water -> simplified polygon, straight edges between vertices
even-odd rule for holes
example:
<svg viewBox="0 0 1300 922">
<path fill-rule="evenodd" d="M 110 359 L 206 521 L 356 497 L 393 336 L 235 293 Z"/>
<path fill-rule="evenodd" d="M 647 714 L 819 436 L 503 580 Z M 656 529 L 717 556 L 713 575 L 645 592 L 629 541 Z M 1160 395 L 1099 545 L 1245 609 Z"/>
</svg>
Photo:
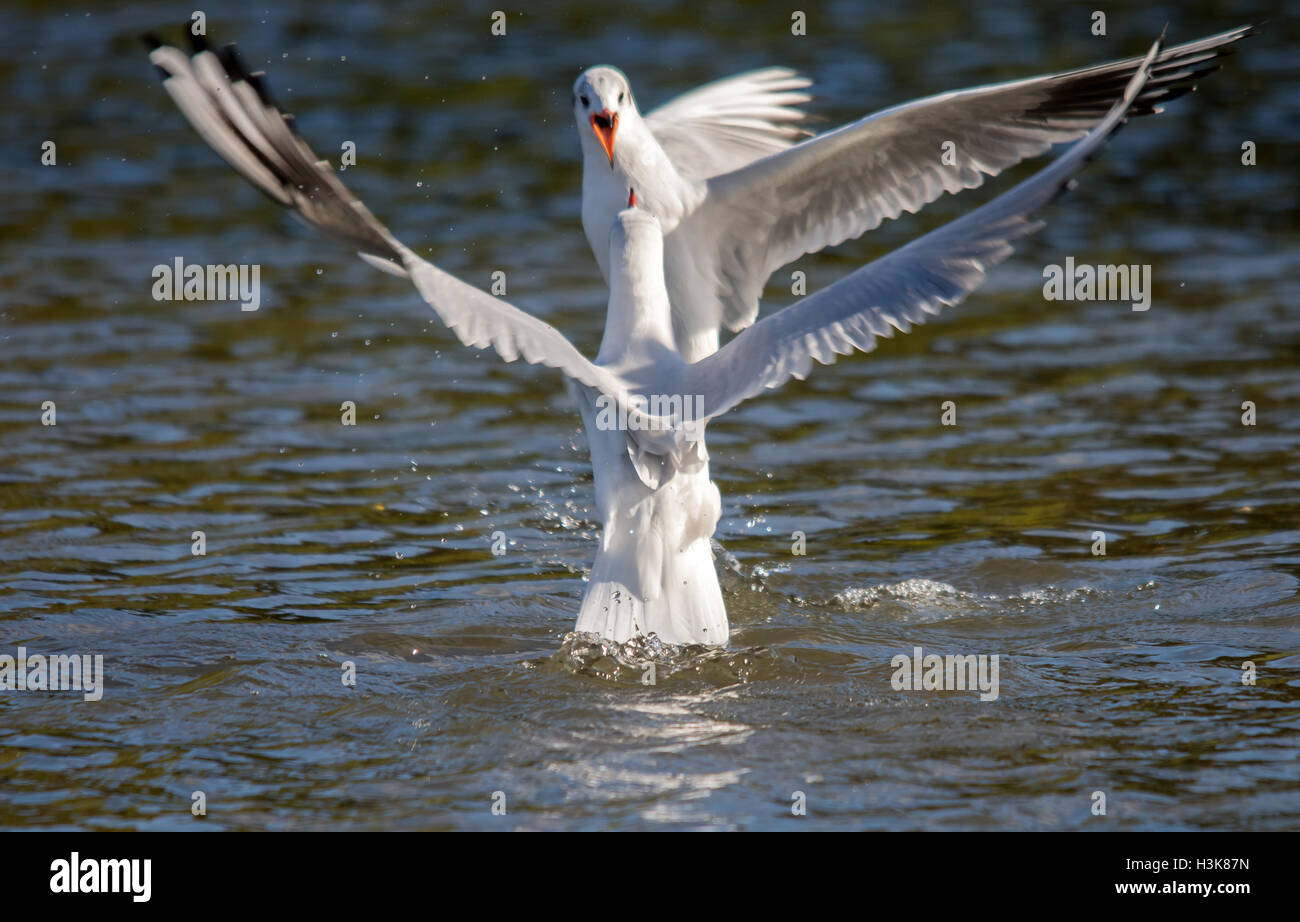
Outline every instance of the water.
<svg viewBox="0 0 1300 922">
<path fill-rule="evenodd" d="M 0 176 L 0 651 L 102 653 L 108 688 L 98 704 L 61 692 L 0 695 L 0 827 L 109 828 L 1285 829 L 1300 822 L 1300 502 L 1300 278 L 1294 165 L 1300 153 L 1296 18 L 1247 3 L 1226 18 L 1207 2 L 1172 13 L 1112 4 L 1108 37 L 1094 38 L 1075 11 L 1025 13 L 1019 4 L 835 6 L 811 14 L 808 37 L 790 37 L 788 9 L 660 4 L 599 24 L 579 2 L 510 17 L 506 38 L 490 37 L 488 7 L 291 3 L 260 14 L 208 3 L 211 37 L 239 42 L 323 156 L 354 140 L 359 164 L 342 175 L 401 238 L 477 285 L 506 270 L 510 297 L 595 352 L 605 293 L 581 230 L 569 84 L 583 65 L 618 63 L 650 104 L 706 79 L 761 65 L 787 63 L 817 76 L 827 124 L 926 93 L 1137 53 L 1172 14 L 1171 38 L 1181 41 L 1268 16 L 1272 22 L 1193 95 L 1129 127 L 1046 218 L 1049 224 L 965 304 L 930 325 L 750 404 L 710 427 L 710 447 L 724 502 L 719 563 L 734 634 L 727 651 L 612 649 L 569 635 L 598 535 L 583 433 L 556 375 L 463 350 L 408 288 L 302 230 L 216 161 L 165 98 L 134 36 L 178 24 L 190 9 L 153 1 L 110 9 L 11 2 L 0 16 Z M 262 265 L 263 308 L 151 300 L 151 268 L 175 260 Z M 1153 265 L 1154 306 L 1042 300 L 1042 267 L 1065 259 Z M 894 691 L 892 656 L 924 652 L 1000 655 L 1000 694 Z M 1007 177 L 801 264 L 813 289 L 1008 186 Z M 768 286 L 767 311 L 790 303 L 787 273 Z M 44 139 L 57 140 L 58 167 L 37 165 Z M 1259 166 L 1239 165 L 1242 140 L 1258 141 Z M 956 401 L 958 426 L 939 425 L 942 401 Z M 342 401 L 357 403 L 358 426 L 339 425 Z M 191 792 L 206 792 L 208 816 L 191 817 Z M 39 425 L 43 401 L 56 401 L 57 427 Z M 207 556 L 190 555 L 192 531 L 206 531 Z M 1256 402 L 1258 425 L 1242 426 L 1242 401 Z M 1094 790 L 1107 794 L 1107 817 L 1091 816 Z M 791 816 L 793 792 L 807 795 L 808 816 Z M 357 664 L 357 688 L 342 686 L 343 662 Z M 792 532 L 807 534 L 807 556 L 791 554 Z M 494 531 L 509 539 L 503 558 L 489 553 Z M 1106 557 L 1090 553 L 1096 530 L 1107 534 Z"/>
</svg>

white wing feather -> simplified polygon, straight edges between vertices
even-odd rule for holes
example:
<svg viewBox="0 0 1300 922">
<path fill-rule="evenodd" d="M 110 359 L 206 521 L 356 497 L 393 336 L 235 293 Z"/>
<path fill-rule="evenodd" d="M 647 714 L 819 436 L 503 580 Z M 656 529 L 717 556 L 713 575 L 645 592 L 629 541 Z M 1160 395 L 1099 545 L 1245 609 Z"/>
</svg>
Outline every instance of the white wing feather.
<svg viewBox="0 0 1300 922">
<path fill-rule="evenodd" d="M 1061 142 L 1079 139 L 1103 117 L 1144 59 L 1138 57 L 1074 71 L 942 94 L 891 108 L 708 180 L 705 201 L 675 232 L 686 234 L 684 246 L 701 268 L 703 280 L 677 309 L 714 315 L 722 302 L 722 321 L 735 331 L 753 323 L 764 284 L 774 270 L 802 256 L 853 238 L 904 212 L 913 213 L 940 195 L 978 186 L 986 179 Z M 1249 26 L 1165 50 L 1154 62 L 1150 79 L 1134 103 L 1130 115 L 1156 113 L 1160 104 L 1190 90 L 1198 77 L 1210 71 L 1228 46 L 1255 31 Z M 945 143 L 951 142 L 956 165 L 944 163 Z"/>
<path fill-rule="evenodd" d="M 767 155 L 784 149 L 811 134 L 800 125 L 809 117 L 797 107 L 813 99 L 805 90 L 813 84 L 810 79 L 790 69 L 776 67 L 744 73 L 713 82 L 674 98 L 645 115 L 645 121 L 680 173 L 691 179 L 704 179 L 737 169 Z"/>
<path fill-rule="evenodd" d="M 369 263 L 391 273 L 409 277 L 426 302 L 465 345 L 481 349 L 492 348 L 508 363 L 520 358 L 561 371 L 576 382 L 622 401 L 631 388 L 619 377 L 588 360 L 553 326 L 452 276 L 423 259 L 397 240 L 333 173 L 328 161 L 319 160 L 290 127 L 289 119 L 273 105 L 259 77 L 245 72 L 229 45 L 219 56 L 200 44 L 192 58 L 174 48 L 160 45 L 151 52 L 151 60 L 164 74 L 164 86 L 188 120 L 211 147 L 250 182 L 319 231 L 354 248 Z"/>
<path fill-rule="evenodd" d="M 1037 229 L 1042 223 L 1029 220 L 1030 213 L 1053 199 L 1069 185 L 1073 177 L 1120 126 L 1143 87 L 1161 44 L 1157 42 L 1131 78 L 1123 95 L 1096 128 L 1045 169 L 980 208 L 921 237 L 743 331 L 717 352 L 685 370 L 682 393 L 703 394 L 705 417 L 710 418 L 793 377 L 803 379 L 815 361 L 829 365 L 840 355 L 874 350 L 877 338 L 905 332 L 946 306 L 957 304 L 984 281 L 988 269 L 1012 253 L 1012 241 Z"/>
</svg>

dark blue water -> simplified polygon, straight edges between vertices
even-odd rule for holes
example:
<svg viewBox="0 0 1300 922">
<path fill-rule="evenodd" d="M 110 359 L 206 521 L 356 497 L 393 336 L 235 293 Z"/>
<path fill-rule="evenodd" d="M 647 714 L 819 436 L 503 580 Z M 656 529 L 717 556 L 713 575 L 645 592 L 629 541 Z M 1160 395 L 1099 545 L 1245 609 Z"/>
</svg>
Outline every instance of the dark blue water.
<svg viewBox="0 0 1300 922">
<path fill-rule="evenodd" d="M 581 67 L 610 62 L 627 71 L 644 105 L 747 67 L 787 64 L 816 77 L 826 126 L 908 98 L 1142 52 L 1167 19 L 1176 42 L 1269 16 L 1267 29 L 1162 117 L 1134 121 L 1045 217 L 1048 223 L 972 299 L 929 325 L 751 403 L 709 427 L 713 472 L 723 495 L 719 564 L 734 633 L 727 651 L 661 653 L 654 687 L 641 684 L 647 650 L 609 650 L 569 637 L 598 535 L 584 434 L 557 375 L 463 350 L 404 282 L 378 273 L 294 223 L 227 169 L 190 130 L 161 89 L 136 34 L 153 28 L 175 41 L 191 7 L 155 2 L 65 7 L 10 1 L 0 22 L 0 651 L 102 654 L 107 688 L 97 703 L 72 693 L 0 692 L 0 826 L 83 828 L 611 828 L 1284 829 L 1300 823 L 1300 310 L 1296 163 L 1300 156 L 1300 84 L 1293 13 L 1263 4 L 1109 5 L 1107 36 L 1092 37 L 1086 10 L 1025 11 L 1017 2 L 808 6 L 809 35 L 792 37 L 785 6 L 669 3 L 616 7 L 600 21 L 586 2 L 509 13 L 507 36 L 490 35 L 491 5 L 314 1 L 248 13 L 241 5 L 205 4 L 212 40 L 237 40 L 321 155 L 357 145 L 344 179 L 405 242 L 477 285 L 506 270 L 510 300 L 557 325 L 594 355 L 606 293 L 580 228 L 579 161 L 568 90 Z M 1154 298 L 1145 314 L 1116 303 L 1043 301 L 1043 267 L 1065 261 L 1152 265 Z M 264 305 L 153 301 L 151 268 L 180 257 L 190 263 L 259 263 Z M 1026 168 L 798 265 L 814 288 L 1009 186 Z M 930 653 L 999 655 L 1000 695 L 893 690 L 891 658 L 919 646 Z M 772 278 L 764 309 L 789 304 L 788 270 Z M 357 403 L 359 425 L 338 425 L 344 400 Z M 940 425 L 942 401 L 958 404 L 958 426 Z M 53 139 L 58 166 L 40 166 L 41 142 Z M 1241 165 L 1242 141 L 1258 143 L 1258 165 Z M 207 556 L 191 555 L 192 531 L 207 533 Z M 192 792 L 207 794 L 207 817 L 191 816 Z M 42 402 L 56 402 L 57 426 L 41 426 Z M 808 555 L 791 555 L 792 532 L 807 534 Z M 357 687 L 341 684 L 342 663 L 356 663 Z M 791 815 L 793 792 L 806 794 L 807 817 Z M 503 558 L 489 552 L 494 531 L 509 538 Z M 1256 425 L 1241 425 L 1243 400 L 1257 405 Z M 1090 552 L 1096 530 L 1108 535 L 1105 557 Z"/>
</svg>

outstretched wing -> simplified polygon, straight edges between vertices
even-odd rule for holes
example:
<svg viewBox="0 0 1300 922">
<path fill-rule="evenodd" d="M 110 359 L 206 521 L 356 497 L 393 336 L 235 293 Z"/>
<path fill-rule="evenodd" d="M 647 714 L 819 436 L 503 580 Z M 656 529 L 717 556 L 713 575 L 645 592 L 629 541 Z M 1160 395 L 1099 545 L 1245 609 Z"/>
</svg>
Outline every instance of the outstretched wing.
<svg viewBox="0 0 1300 922">
<path fill-rule="evenodd" d="M 715 417 L 748 398 L 809 373 L 814 360 L 826 365 L 855 350 L 869 352 L 875 348 L 877 338 L 907 331 L 948 305 L 956 305 L 985 280 L 987 270 L 1011 254 L 1013 241 L 1043 226 L 1028 216 L 1068 188 L 1074 175 L 1099 151 L 1141 97 L 1161 44 L 1157 42 L 1145 60 L 1141 59 L 1122 96 L 1096 128 L 1045 169 L 980 208 L 921 237 L 743 331 L 716 353 L 687 368 L 682 392 L 703 395 L 705 418 Z"/>
<path fill-rule="evenodd" d="M 271 100 L 260 74 L 248 74 L 230 45 L 215 53 L 197 36 L 197 41 L 192 57 L 152 39 L 151 59 L 164 76 L 164 86 L 190 123 L 217 153 L 255 186 L 322 233 L 358 251 L 368 262 L 395 274 L 409 276 L 419 293 L 464 345 L 482 349 L 492 347 L 507 363 L 519 359 L 559 370 L 577 382 L 622 401 L 630 388 L 618 377 L 589 361 L 553 326 L 439 269 L 403 245 L 339 180 L 327 161 L 319 159 L 291 127 L 291 116 L 283 115 Z"/>
<path fill-rule="evenodd" d="M 315 229 L 363 254 L 400 263 L 398 245 L 389 232 L 335 176 L 329 162 L 318 158 L 294 130 L 291 116 L 283 115 L 270 98 L 262 75 L 247 73 L 232 44 L 215 52 L 209 49 L 202 36 L 192 36 L 195 54 L 191 57 L 150 37 L 153 48 L 149 57 L 163 75 L 163 86 L 191 125 L 218 154 L 258 189 L 292 211 Z"/>
<path fill-rule="evenodd" d="M 646 114 L 645 121 L 680 173 L 701 180 L 737 169 L 763 157 L 786 148 L 812 133 L 801 126 L 808 116 L 797 107 L 813 99 L 806 91 L 813 81 L 793 70 L 776 67 L 743 73 L 707 84 L 677 97 Z"/>
<path fill-rule="evenodd" d="M 904 212 L 913 213 L 942 194 L 979 186 L 985 178 L 1047 150 L 1051 145 L 1080 138 L 1102 119 L 1144 59 L 1138 57 L 1079 70 L 942 94 L 888 109 L 708 181 L 707 199 L 682 226 L 696 252 L 716 254 L 715 291 L 706 294 L 723 302 L 723 321 L 734 331 L 754 322 L 763 285 L 774 270 L 802 256 L 853 238 Z M 1130 115 L 1157 113 L 1159 105 L 1192 89 L 1196 79 L 1213 70 L 1231 45 L 1255 30 L 1245 27 L 1165 50 L 1152 65 L 1151 77 L 1133 103 Z M 955 164 L 944 162 L 945 145 L 950 141 Z"/>
</svg>

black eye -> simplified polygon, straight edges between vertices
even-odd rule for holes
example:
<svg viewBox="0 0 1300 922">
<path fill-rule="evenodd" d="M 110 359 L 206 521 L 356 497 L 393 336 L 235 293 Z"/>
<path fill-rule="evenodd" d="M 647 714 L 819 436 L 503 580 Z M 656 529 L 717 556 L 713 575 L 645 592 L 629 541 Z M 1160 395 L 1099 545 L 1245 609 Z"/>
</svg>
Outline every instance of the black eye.
<svg viewBox="0 0 1300 922">
<path fill-rule="evenodd" d="M 585 94 L 580 97 L 583 106 L 585 108 L 589 106 L 589 99 Z"/>
<path fill-rule="evenodd" d="M 624 92 L 622 91 L 621 90 L 618 99 L 619 103 L 622 104 L 624 100 Z"/>
</svg>

